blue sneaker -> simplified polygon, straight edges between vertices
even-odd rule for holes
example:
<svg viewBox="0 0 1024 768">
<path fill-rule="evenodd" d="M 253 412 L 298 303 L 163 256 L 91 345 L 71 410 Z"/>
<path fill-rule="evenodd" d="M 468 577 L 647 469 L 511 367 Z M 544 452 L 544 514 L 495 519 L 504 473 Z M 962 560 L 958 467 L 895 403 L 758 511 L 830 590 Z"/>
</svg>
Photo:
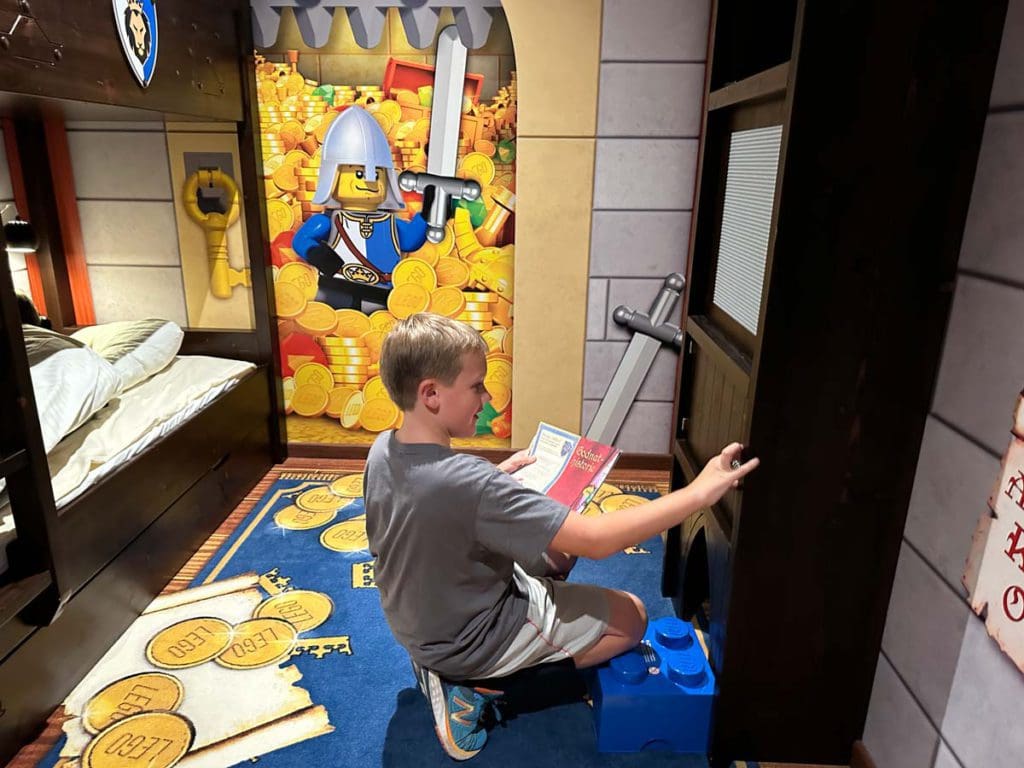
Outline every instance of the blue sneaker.
<svg viewBox="0 0 1024 768">
<path fill-rule="evenodd" d="M 445 681 L 432 670 L 424 669 L 437 736 L 446 753 L 455 760 L 466 760 L 476 755 L 486 744 L 488 734 L 482 722 L 482 717 L 486 709 L 501 696 L 501 692 L 458 685 Z"/>
</svg>

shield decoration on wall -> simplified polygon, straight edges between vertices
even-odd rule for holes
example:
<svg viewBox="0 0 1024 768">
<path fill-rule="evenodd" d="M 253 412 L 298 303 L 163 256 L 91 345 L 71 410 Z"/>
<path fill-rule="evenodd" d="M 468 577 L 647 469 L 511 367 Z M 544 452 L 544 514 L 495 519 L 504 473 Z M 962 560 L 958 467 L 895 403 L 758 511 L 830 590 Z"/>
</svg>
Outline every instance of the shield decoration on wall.
<svg viewBox="0 0 1024 768">
<path fill-rule="evenodd" d="M 148 87 L 154 73 L 157 56 L 158 42 L 158 30 L 155 4 L 153 0 L 112 0 L 115 23 L 122 48 L 132 71 L 136 78 L 143 87 Z"/>
</svg>

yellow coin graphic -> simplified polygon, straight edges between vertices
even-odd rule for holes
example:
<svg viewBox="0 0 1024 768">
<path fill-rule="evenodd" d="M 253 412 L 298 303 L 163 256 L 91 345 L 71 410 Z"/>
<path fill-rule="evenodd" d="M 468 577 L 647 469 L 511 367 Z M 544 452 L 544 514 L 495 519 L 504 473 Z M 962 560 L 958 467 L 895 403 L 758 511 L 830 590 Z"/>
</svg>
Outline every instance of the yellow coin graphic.
<svg viewBox="0 0 1024 768">
<path fill-rule="evenodd" d="M 360 420 L 364 429 L 373 432 L 381 432 L 394 426 L 398 419 L 399 409 L 390 399 L 382 398 L 366 399 L 361 412 Z"/>
<path fill-rule="evenodd" d="M 439 285 L 461 287 L 467 284 L 469 277 L 469 269 L 467 265 L 459 259 L 452 257 L 444 257 L 439 259 L 436 269 L 436 276 Z"/>
<path fill-rule="evenodd" d="M 334 381 L 331 372 L 327 367 L 320 363 L 312 362 L 301 364 L 294 372 L 294 377 L 296 388 L 311 384 L 315 385 L 326 391 L 328 391 L 334 387 Z"/>
<path fill-rule="evenodd" d="M 330 490 L 335 494 L 342 497 L 351 498 L 361 498 L 363 494 L 363 474 L 359 473 L 345 476 L 333 481 L 330 486 Z"/>
<path fill-rule="evenodd" d="M 210 660 L 222 652 L 231 640 L 231 625 L 221 619 L 212 617 L 200 617 L 181 621 L 162 630 L 151 639 L 146 649 L 146 657 L 155 666 L 167 669 L 177 669 L 195 666 Z"/>
<path fill-rule="evenodd" d="M 84 768 L 122 768 L 126 766 L 143 766 L 147 768 L 169 768 L 179 762 L 191 747 L 195 736 L 194 728 L 189 720 L 180 714 L 168 712 L 143 712 L 123 719 L 112 725 L 89 742 L 82 755 L 81 763 Z"/>
<path fill-rule="evenodd" d="M 495 169 L 493 161 L 484 154 L 477 152 L 472 152 L 466 155 L 459 166 L 459 175 L 474 179 L 480 183 L 481 187 L 486 187 L 493 182 L 495 175 Z"/>
<path fill-rule="evenodd" d="M 604 498 L 598 503 L 603 513 L 611 513 L 638 506 L 645 504 L 648 500 L 642 497 L 631 494 L 612 494 Z"/>
<path fill-rule="evenodd" d="M 343 408 L 344 403 L 350 395 L 357 391 L 354 387 L 339 386 L 332 389 L 328 394 L 329 399 L 326 414 L 332 418 L 340 418 Z"/>
<path fill-rule="evenodd" d="M 416 313 L 426 311 L 430 302 L 430 293 L 423 286 L 411 283 L 407 283 L 396 287 L 389 293 L 387 300 L 388 309 L 396 318 L 405 319 Z"/>
<path fill-rule="evenodd" d="M 216 662 L 222 666 L 234 669 L 247 669 L 271 665 L 277 663 L 290 655 L 297 636 L 297 628 L 283 619 L 273 618 L 254 618 L 235 625 L 230 645 L 216 658 Z"/>
<path fill-rule="evenodd" d="M 381 378 L 376 376 L 367 381 L 363 388 L 364 400 L 367 401 L 382 397 L 389 398 L 389 396 Z"/>
<path fill-rule="evenodd" d="M 382 331 L 386 333 L 390 331 L 398 320 L 386 310 L 379 310 L 372 313 L 369 317 L 371 329 Z"/>
<path fill-rule="evenodd" d="M 488 352 L 502 352 L 502 344 L 507 332 L 505 328 L 493 328 L 480 334 L 488 347 Z"/>
<path fill-rule="evenodd" d="M 502 340 L 501 348 L 504 353 L 510 356 L 513 354 L 513 328 L 509 327 L 503 341 Z"/>
<path fill-rule="evenodd" d="M 487 355 L 487 372 L 485 378 L 485 384 L 489 382 L 494 381 L 505 386 L 506 388 L 511 389 L 512 385 L 512 365 L 511 358 L 503 354 L 491 353 Z"/>
<path fill-rule="evenodd" d="M 275 304 L 277 316 L 289 319 L 298 317 L 303 313 L 307 305 L 307 301 L 301 289 L 292 283 L 286 282 L 277 282 L 275 286 Z"/>
<path fill-rule="evenodd" d="M 95 734 L 117 721 L 133 715 L 158 710 L 171 711 L 177 709 L 184 697 L 184 687 L 178 679 L 165 673 L 153 672 L 132 675 L 113 682 L 94 695 L 86 705 L 82 723 L 88 732 Z"/>
<path fill-rule="evenodd" d="M 294 626 L 298 632 L 307 631 L 323 624 L 333 613 L 334 605 L 330 597 L 320 592 L 305 590 L 296 590 L 276 595 L 261 603 L 254 612 L 254 618 L 273 618 L 285 620 Z"/>
<path fill-rule="evenodd" d="M 385 335 L 385 331 L 375 330 L 370 330 L 360 336 L 370 353 L 370 358 L 372 362 L 379 362 L 381 349 Z"/>
<path fill-rule="evenodd" d="M 269 234 L 271 240 L 275 239 L 281 233 L 291 230 L 295 222 L 294 212 L 288 204 L 280 200 L 267 200 L 266 209 L 268 218 Z"/>
<path fill-rule="evenodd" d="M 591 517 L 600 516 L 602 512 L 598 504 L 592 501 L 588 503 L 581 513 L 584 516 Z"/>
<path fill-rule="evenodd" d="M 278 511 L 274 516 L 274 522 L 281 528 L 292 530 L 307 530 L 320 527 L 332 521 L 337 515 L 338 509 L 346 505 L 344 500 L 335 497 L 336 506 L 330 510 L 310 511 L 292 505 Z"/>
<path fill-rule="evenodd" d="M 437 276 L 429 263 L 417 258 L 407 258 L 399 261 L 392 272 L 392 282 L 396 287 L 409 284 L 418 285 L 430 292 L 437 286 Z"/>
<path fill-rule="evenodd" d="M 500 413 L 505 411 L 511 403 L 512 395 L 512 390 L 500 382 L 493 380 L 485 381 L 485 386 L 491 397 L 491 405 L 496 411 Z"/>
<path fill-rule="evenodd" d="M 282 379 L 282 389 L 283 393 L 285 410 L 286 414 L 292 413 L 293 409 L 291 404 L 291 400 L 295 390 L 295 386 L 293 377 L 286 377 Z"/>
<path fill-rule="evenodd" d="M 432 291 L 431 296 L 430 311 L 448 317 L 454 317 L 464 310 L 465 306 L 465 301 L 462 293 L 456 286 L 445 286 Z"/>
<path fill-rule="evenodd" d="M 314 268 L 303 262 L 291 262 L 281 266 L 276 283 L 292 283 L 301 289 L 306 299 L 311 300 L 315 298 L 318 288 L 318 274 Z"/>
<path fill-rule="evenodd" d="M 610 496 L 623 493 L 620 488 L 609 483 L 602 483 L 594 495 L 591 503 L 597 503 Z"/>
<path fill-rule="evenodd" d="M 324 530 L 320 537 L 321 544 L 326 548 L 339 552 L 354 552 L 368 549 L 368 539 L 365 526 L 365 515 L 361 515 L 334 525 Z"/>
<path fill-rule="evenodd" d="M 343 503 L 342 499 L 330 491 L 329 487 L 318 487 L 306 491 L 299 495 L 295 502 L 296 506 L 303 510 L 310 512 L 325 512 L 339 509 Z"/>
<path fill-rule="evenodd" d="M 368 317 L 360 311 L 352 309 L 340 309 L 336 310 L 337 320 L 337 328 L 335 332 L 337 336 L 347 338 L 358 338 L 364 333 L 370 330 L 370 321 Z"/>
<path fill-rule="evenodd" d="M 337 324 L 337 319 L 334 309 L 324 302 L 310 301 L 301 315 L 297 317 L 296 321 L 300 329 L 311 335 L 318 336 L 323 336 L 333 332 Z"/>
<path fill-rule="evenodd" d="M 323 415 L 326 411 L 329 401 L 327 390 L 318 384 L 311 384 L 297 385 L 292 397 L 291 404 L 295 414 L 306 417 L 317 417 Z"/>
<path fill-rule="evenodd" d="M 355 429 L 359 424 L 360 413 L 364 402 L 364 397 L 361 391 L 354 391 L 344 403 L 340 422 L 343 427 L 347 429 Z"/>
</svg>

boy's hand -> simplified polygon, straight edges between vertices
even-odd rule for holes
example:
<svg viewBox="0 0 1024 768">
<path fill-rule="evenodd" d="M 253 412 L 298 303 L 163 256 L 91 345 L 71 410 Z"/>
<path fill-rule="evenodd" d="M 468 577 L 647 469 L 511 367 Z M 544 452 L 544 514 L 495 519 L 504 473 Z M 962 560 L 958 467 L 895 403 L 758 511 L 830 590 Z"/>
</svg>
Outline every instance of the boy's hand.
<svg viewBox="0 0 1024 768">
<path fill-rule="evenodd" d="M 738 443 L 732 443 L 723 449 L 720 454 L 712 458 L 690 486 L 704 498 L 704 505 L 708 506 L 718 501 L 728 490 L 738 487 L 740 480 L 755 469 L 759 464 L 758 457 L 741 464 L 741 454 L 743 446 Z"/>
<path fill-rule="evenodd" d="M 536 462 L 536 457 L 530 454 L 525 449 L 517 452 L 498 465 L 497 468 L 502 471 L 510 474 L 525 466 Z"/>
</svg>

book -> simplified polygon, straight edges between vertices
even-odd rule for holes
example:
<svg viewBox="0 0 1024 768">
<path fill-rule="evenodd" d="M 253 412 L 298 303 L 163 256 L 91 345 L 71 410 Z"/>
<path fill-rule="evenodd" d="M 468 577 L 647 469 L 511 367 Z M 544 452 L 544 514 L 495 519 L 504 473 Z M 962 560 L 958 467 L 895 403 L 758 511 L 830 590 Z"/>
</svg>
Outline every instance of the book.
<svg viewBox="0 0 1024 768">
<path fill-rule="evenodd" d="M 578 512 L 583 510 L 600 487 L 620 455 L 620 451 L 612 446 L 605 445 L 541 422 L 529 446 L 528 453 L 536 458 L 535 462 L 521 468 L 513 474 L 523 485 L 542 493 Z"/>
</svg>

